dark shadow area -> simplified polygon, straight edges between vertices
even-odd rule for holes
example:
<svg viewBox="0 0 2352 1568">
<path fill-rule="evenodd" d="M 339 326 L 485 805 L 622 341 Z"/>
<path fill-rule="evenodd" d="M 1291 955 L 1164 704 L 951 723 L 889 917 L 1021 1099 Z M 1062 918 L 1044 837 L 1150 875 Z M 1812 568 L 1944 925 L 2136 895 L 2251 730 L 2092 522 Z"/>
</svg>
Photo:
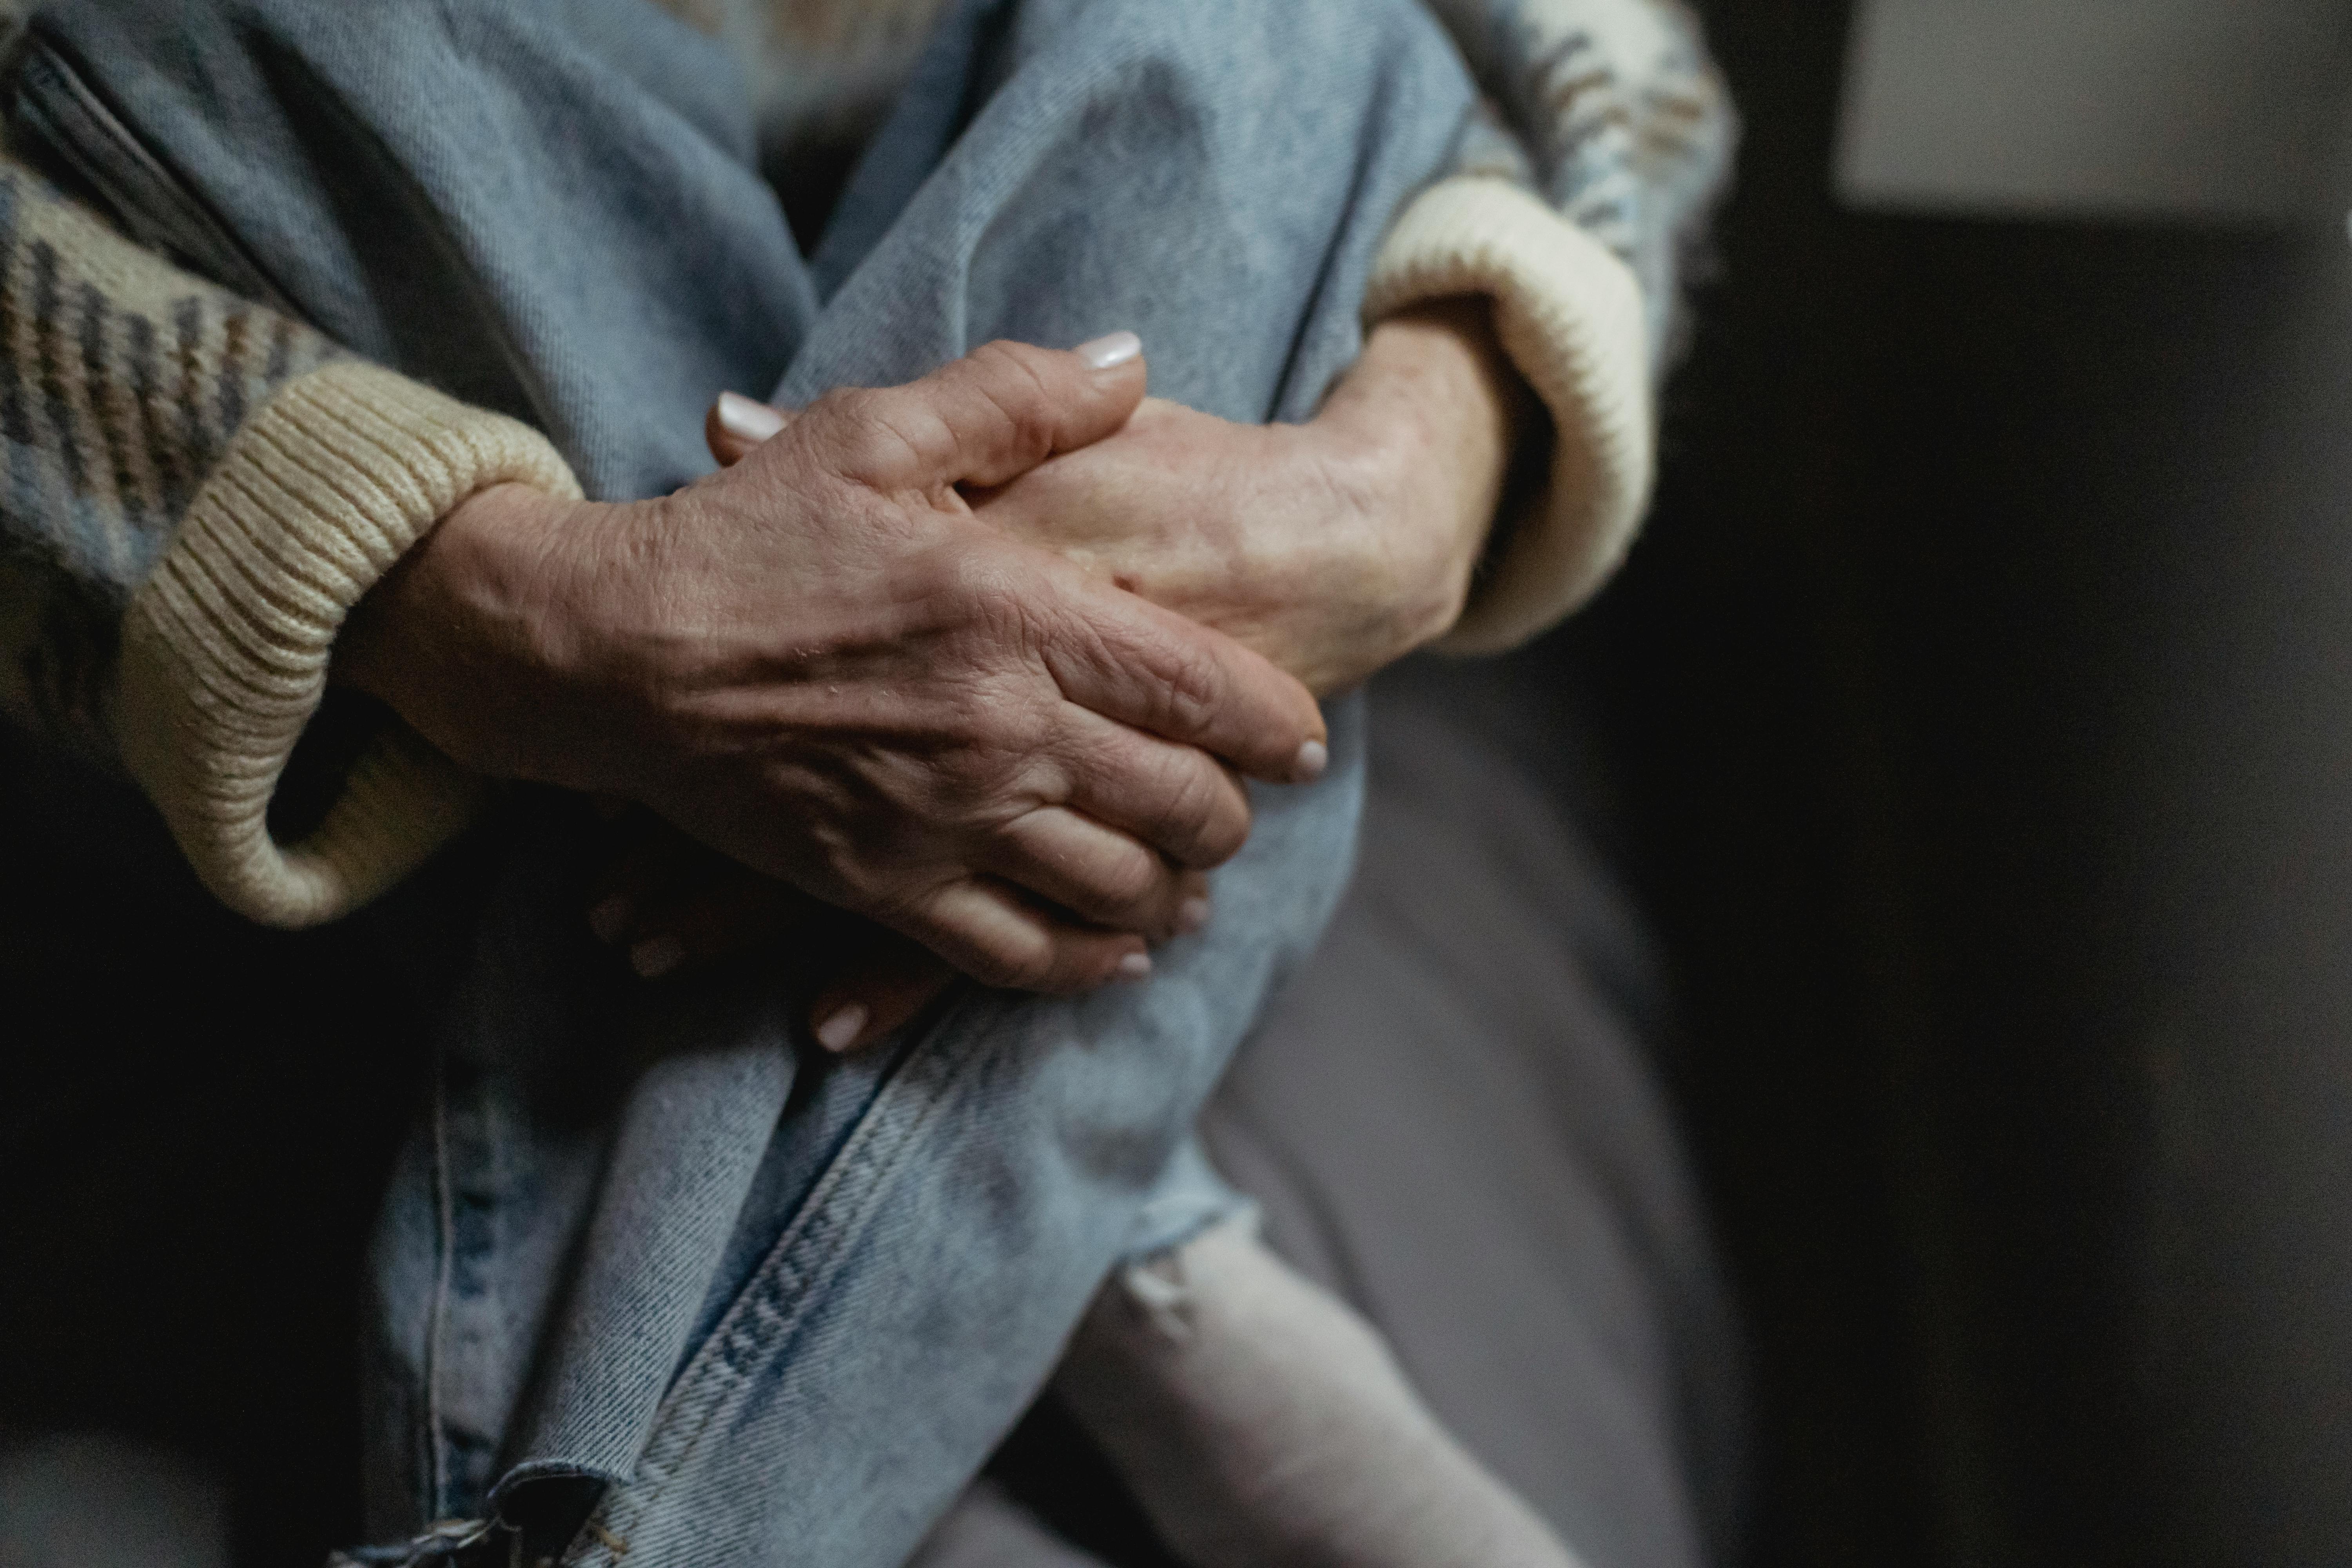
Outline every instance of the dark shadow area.
<svg viewBox="0 0 2352 1568">
<path fill-rule="evenodd" d="M 1590 614 L 1518 661 L 1523 688 L 1590 689 L 1610 779 L 1602 816 L 1673 955 L 1686 1027 L 1675 1069 L 1748 1312 L 1760 1392 L 1755 1563 L 2326 1563 L 2352 1548 L 2344 1497 L 2347 1250 L 2335 1237 L 2352 1193 L 2345 1063 L 2346 785 L 2345 395 L 2352 382 L 2352 296 L 2340 234 L 1892 218 L 1842 212 L 1827 188 L 1846 7 L 1784 3 L 1706 8 L 1748 134 L 1693 356 L 1669 389 L 1663 494 L 1628 570 Z"/>
</svg>

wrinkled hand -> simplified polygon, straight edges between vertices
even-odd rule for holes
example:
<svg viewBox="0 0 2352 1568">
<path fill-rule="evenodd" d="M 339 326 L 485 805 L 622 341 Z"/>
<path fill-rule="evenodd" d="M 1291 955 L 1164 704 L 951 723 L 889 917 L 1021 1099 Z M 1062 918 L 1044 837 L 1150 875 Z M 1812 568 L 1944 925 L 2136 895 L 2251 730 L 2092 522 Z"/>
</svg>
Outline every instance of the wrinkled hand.
<svg viewBox="0 0 2352 1568">
<path fill-rule="evenodd" d="M 621 952 L 639 977 L 651 982 L 757 951 L 800 962 L 804 972 L 823 976 L 806 1006 L 806 1022 L 815 1042 L 834 1053 L 848 1052 L 884 1037 L 923 1014 L 957 978 L 956 972 L 929 950 L 868 920 L 853 916 L 693 841 L 646 813 L 630 811 L 614 820 L 604 862 L 588 898 L 586 921 L 597 940 Z M 1206 926 L 1212 910 L 1205 874 L 1188 869 L 1179 875 L 1179 934 Z"/>
<path fill-rule="evenodd" d="M 1309 426 L 1243 426 L 1151 398 L 1118 434 L 1033 468 L 978 500 L 983 521 L 1061 553 L 1082 569 L 1235 637 L 1320 692 L 1347 687 L 1444 631 L 1458 615 L 1503 489 L 1509 458 L 1541 418 L 1499 352 L 1481 302 L 1450 302 L 1396 316 L 1376 327 L 1362 356 Z M 790 898 L 739 869 L 668 867 L 656 845 L 624 876 L 689 886 L 647 904 L 618 894 L 599 905 L 602 934 L 668 969 L 723 954 L 773 932 Z M 864 1045 L 918 1015 L 950 981 L 948 972 L 912 952 L 877 947 L 819 997 L 811 1017 L 820 1038 L 837 1049 Z M 793 425 L 799 416 L 729 395 L 713 406 L 706 431 L 715 457 L 732 464 Z M 1206 899 L 1185 906 L 1205 921 Z"/>
<path fill-rule="evenodd" d="M 1346 689 L 1444 633 L 1458 617 L 1500 500 L 1513 448 L 1541 419 L 1494 341 L 1483 300 L 1431 304 L 1381 322 L 1316 418 L 1306 425 L 1238 425 L 1160 399 L 1148 399 L 1118 433 L 1038 466 L 974 500 L 982 521 L 1063 556 L 1094 575 L 1236 638 L 1321 694 Z M 738 460 L 792 416 L 736 399 L 714 410 L 708 434 L 721 462 Z"/>
<path fill-rule="evenodd" d="M 1250 825 L 1246 798 L 1224 763 L 1258 779 L 1295 783 L 1321 771 L 1324 729 L 1307 690 L 1232 640 L 1093 578 L 1055 555 L 976 522 L 959 486 L 992 488 L 1120 428 L 1143 390 L 1139 359 L 1097 369 L 1075 354 L 994 343 L 907 387 L 830 394 L 742 462 L 666 499 L 630 504 L 567 503 L 511 485 L 483 492 L 454 511 L 364 601 L 338 646 L 338 677 L 379 695 L 453 758 L 484 772 L 631 798 L 744 865 L 896 930 L 984 984 L 1066 991 L 1149 972 L 1143 942 L 1178 931 L 1191 887 L 1181 871 L 1215 866 L 1240 847 Z"/>
</svg>

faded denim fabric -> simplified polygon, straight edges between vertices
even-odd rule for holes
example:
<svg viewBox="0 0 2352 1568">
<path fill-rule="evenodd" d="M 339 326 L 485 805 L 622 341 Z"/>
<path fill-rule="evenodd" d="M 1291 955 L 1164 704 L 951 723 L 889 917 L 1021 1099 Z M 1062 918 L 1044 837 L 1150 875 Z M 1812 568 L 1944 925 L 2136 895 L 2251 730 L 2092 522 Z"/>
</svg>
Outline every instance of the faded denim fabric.
<svg viewBox="0 0 2352 1568">
<path fill-rule="evenodd" d="M 1460 61 L 1410 0 L 984 0 L 950 17 L 805 263 L 753 163 L 749 105 L 718 47 L 635 0 L 75 0 L 38 17 L 32 47 L 111 108 L 134 146 L 78 152 L 158 163 L 267 286 L 338 341 L 453 393 L 539 424 L 599 497 L 658 494 L 706 469 L 699 421 L 718 390 L 769 387 L 795 403 L 836 384 L 904 382 L 993 336 L 1066 345 L 1124 326 L 1144 335 L 1156 393 L 1235 420 L 1303 419 L 1360 346 L 1357 307 L 1378 242 L 1402 201 L 1446 163 L 1473 101 Z M 1334 704 L 1332 771 L 1310 789 L 1258 791 L 1252 842 L 1216 879 L 1213 927 L 1162 951 L 1150 983 L 1067 1000 L 970 992 L 920 1037 L 837 1065 L 796 1040 L 796 985 L 771 959 L 647 992 L 620 975 L 582 931 L 578 814 L 545 795 L 520 795 L 505 816 L 502 869 L 486 908 L 449 911 L 476 927 L 471 958 L 439 1033 L 439 1088 L 387 1199 L 375 1252 L 371 1529 L 389 1562 L 521 1549 L 490 1518 L 530 1527 L 523 1547 L 582 1564 L 889 1564 L 901 1562 L 1040 1385 L 1088 1295 L 1121 1252 L 1171 1244 L 1235 1202 L 1188 1142 L 1192 1118 L 1270 992 L 1313 945 L 1346 879 L 1361 791 L 1361 711 Z"/>
</svg>

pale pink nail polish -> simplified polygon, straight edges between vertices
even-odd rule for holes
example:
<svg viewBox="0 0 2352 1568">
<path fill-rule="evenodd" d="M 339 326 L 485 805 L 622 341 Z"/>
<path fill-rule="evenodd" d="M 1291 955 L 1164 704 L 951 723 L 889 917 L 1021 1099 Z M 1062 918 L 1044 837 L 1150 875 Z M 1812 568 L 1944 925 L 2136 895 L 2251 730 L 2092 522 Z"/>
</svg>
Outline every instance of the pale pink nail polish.
<svg viewBox="0 0 2352 1568">
<path fill-rule="evenodd" d="M 1203 929 L 1210 920 L 1211 903 L 1207 898 L 1194 897 L 1181 901 L 1176 917 L 1177 929 L 1181 934 L 1192 934 Z"/>
<path fill-rule="evenodd" d="M 864 1004 L 850 1003 L 837 1009 L 821 1023 L 815 1031 L 818 1041 L 826 1050 L 837 1053 L 845 1051 L 855 1043 L 869 1020 L 870 1011 Z"/>
<path fill-rule="evenodd" d="M 1095 371 L 1103 371 L 1123 364 L 1139 356 L 1142 351 L 1139 337 L 1132 331 L 1120 330 L 1081 344 L 1074 351 Z"/>
<path fill-rule="evenodd" d="M 754 443 L 763 442 L 779 433 L 787 422 L 774 408 L 731 392 L 721 392 L 717 406 L 719 423 L 727 432 L 744 441 Z"/>
<path fill-rule="evenodd" d="M 1152 963 L 1149 956 L 1140 952 L 1129 952 L 1119 960 L 1115 971 L 1116 979 L 1125 982 L 1139 982 L 1149 977 L 1152 971 Z"/>
<path fill-rule="evenodd" d="M 686 949 L 675 936 L 660 935 L 644 940 L 631 948 L 629 957 L 631 966 L 640 977 L 649 980 L 659 978 L 679 968 L 686 957 Z"/>
<path fill-rule="evenodd" d="M 1327 747 L 1321 742 L 1311 740 L 1303 743 L 1299 749 L 1294 765 L 1294 780 L 1299 783 L 1308 783 L 1319 778 L 1328 767 L 1328 754 Z"/>
<path fill-rule="evenodd" d="M 589 912 L 587 918 L 590 929 L 598 941 L 609 946 L 618 942 L 625 933 L 633 913 L 633 904 L 625 895 L 614 895 L 597 903 Z"/>
</svg>

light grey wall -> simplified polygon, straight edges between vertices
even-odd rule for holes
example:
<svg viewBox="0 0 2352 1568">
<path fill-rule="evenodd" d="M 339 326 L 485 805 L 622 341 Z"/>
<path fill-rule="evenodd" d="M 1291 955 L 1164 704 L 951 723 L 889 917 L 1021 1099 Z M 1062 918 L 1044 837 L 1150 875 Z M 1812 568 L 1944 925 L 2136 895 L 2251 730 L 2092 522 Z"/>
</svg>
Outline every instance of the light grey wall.
<svg viewBox="0 0 2352 1568">
<path fill-rule="evenodd" d="M 1855 11 L 1835 180 L 1842 198 L 1859 208 L 1933 212 L 2168 216 L 2268 221 L 2344 216 L 2352 196 L 2352 6 L 2342 0 L 1862 0 Z"/>
</svg>

